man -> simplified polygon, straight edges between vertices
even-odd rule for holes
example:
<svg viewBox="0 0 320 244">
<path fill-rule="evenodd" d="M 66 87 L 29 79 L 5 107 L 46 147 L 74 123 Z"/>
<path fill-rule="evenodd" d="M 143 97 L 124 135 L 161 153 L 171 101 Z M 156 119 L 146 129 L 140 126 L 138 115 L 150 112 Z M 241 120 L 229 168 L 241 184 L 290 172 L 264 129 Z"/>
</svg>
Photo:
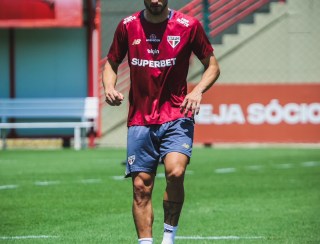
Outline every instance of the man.
<svg viewBox="0 0 320 244">
<path fill-rule="evenodd" d="M 151 200 L 157 166 L 160 160 L 164 163 L 166 179 L 166 187 L 163 200 L 164 216 L 164 232 L 162 244 L 172 244 L 174 240 L 184 199 L 184 175 L 191 156 L 194 126 L 193 115 L 198 114 L 203 93 L 211 87 L 219 76 L 219 66 L 213 54 L 213 49 L 209 42 L 199 21 L 193 18 L 168 8 L 168 0 L 144 0 L 145 9 L 126 18 L 118 24 L 103 73 L 103 82 L 105 90 L 106 102 L 112 106 L 119 106 L 125 97 L 115 89 L 118 67 L 127 53 L 130 70 L 131 85 L 129 96 L 128 133 L 126 177 L 131 176 L 133 185 L 133 203 L 132 210 L 139 243 L 152 243 L 153 210 Z M 192 52 L 196 55 L 205 67 L 205 71 L 200 81 L 188 95 L 186 79 L 188 71 L 189 59 Z"/>
</svg>

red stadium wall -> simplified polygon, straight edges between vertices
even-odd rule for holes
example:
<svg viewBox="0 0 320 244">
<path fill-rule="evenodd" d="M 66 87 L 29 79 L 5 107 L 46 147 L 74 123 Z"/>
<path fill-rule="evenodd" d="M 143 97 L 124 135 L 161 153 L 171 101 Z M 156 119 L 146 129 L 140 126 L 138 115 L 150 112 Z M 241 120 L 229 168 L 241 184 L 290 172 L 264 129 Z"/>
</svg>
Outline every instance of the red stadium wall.
<svg viewBox="0 0 320 244">
<path fill-rule="evenodd" d="M 2 20 L 25 19 L 53 19 L 55 16 L 55 7 L 54 3 L 52 3 L 43 1 L 25 0 L 27 1 L 7 0 L 2 0 L 0 4 L 1 8 L 0 9 L 0 19 Z"/>
<path fill-rule="evenodd" d="M 41 27 L 83 27 L 83 4 L 82 0 L 45 0 L 0 0 L 0 27 L 6 27 L 4 28 L 15 27 L 22 27 L 26 28 Z"/>
<path fill-rule="evenodd" d="M 195 143 L 224 143 L 243 142 L 248 143 L 253 142 L 266 143 L 270 143 L 274 142 L 279 143 L 320 143 L 320 84 L 262 85 L 221 85 L 217 84 L 204 95 L 199 115 L 196 116 Z"/>
</svg>

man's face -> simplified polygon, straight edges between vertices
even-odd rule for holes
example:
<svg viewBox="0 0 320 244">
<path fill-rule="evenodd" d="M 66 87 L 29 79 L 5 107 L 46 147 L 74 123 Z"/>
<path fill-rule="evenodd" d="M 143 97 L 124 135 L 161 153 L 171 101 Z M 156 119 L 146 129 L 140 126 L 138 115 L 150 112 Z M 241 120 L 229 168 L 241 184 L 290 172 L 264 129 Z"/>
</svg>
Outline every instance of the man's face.
<svg viewBox="0 0 320 244">
<path fill-rule="evenodd" d="M 168 0 L 144 0 L 144 4 L 147 10 L 153 15 L 159 15 L 163 12 L 166 7 L 168 3 Z"/>
</svg>

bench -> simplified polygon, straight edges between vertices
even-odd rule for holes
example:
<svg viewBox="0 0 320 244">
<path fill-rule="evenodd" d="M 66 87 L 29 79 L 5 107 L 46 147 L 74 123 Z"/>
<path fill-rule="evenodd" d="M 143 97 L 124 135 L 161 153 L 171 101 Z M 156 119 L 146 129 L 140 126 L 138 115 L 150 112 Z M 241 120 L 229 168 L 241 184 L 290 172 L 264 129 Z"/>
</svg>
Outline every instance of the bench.
<svg viewBox="0 0 320 244">
<path fill-rule="evenodd" d="M 14 129 L 36 129 L 47 128 L 51 129 L 68 128 L 74 128 L 74 149 L 79 150 L 84 146 L 84 141 L 85 131 L 89 129 L 95 131 L 98 114 L 98 98 L 94 97 L 87 97 L 85 98 L 22 98 L 0 99 L 0 131 L 2 139 L 2 147 L 6 149 L 6 144 L 7 130 Z M 16 122 L 11 120 L 22 120 L 22 122 Z"/>
</svg>

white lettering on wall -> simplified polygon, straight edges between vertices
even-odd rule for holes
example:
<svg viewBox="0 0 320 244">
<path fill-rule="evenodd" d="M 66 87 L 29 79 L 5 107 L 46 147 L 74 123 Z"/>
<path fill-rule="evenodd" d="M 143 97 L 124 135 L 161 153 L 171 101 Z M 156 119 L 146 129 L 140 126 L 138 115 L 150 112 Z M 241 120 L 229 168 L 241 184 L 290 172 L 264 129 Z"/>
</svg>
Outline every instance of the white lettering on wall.
<svg viewBox="0 0 320 244">
<path fill-rule="evenodd" d="M 245 111 L 241 108 L 240 104 L 221 104 L 216 108 L 210 104 L 202 104 L 199 113 L 195 118 L 196 122 L 199 124 L 214 124 L 218 125 L 227 124 L 244 124 L 246 123 L 256 125 L 266 124 L 275 125 L 282 123 L 293 125 L 298 124 L 320 124 L 320 103 L 312 103 L 308 104 L 304 103 L 299 104 L 297 103 L 289 103 L 281 105 L 277 99 L 273 99 L 266 105 L 259 103 L 255 103 L 249 104 Z"/>
</svg>

